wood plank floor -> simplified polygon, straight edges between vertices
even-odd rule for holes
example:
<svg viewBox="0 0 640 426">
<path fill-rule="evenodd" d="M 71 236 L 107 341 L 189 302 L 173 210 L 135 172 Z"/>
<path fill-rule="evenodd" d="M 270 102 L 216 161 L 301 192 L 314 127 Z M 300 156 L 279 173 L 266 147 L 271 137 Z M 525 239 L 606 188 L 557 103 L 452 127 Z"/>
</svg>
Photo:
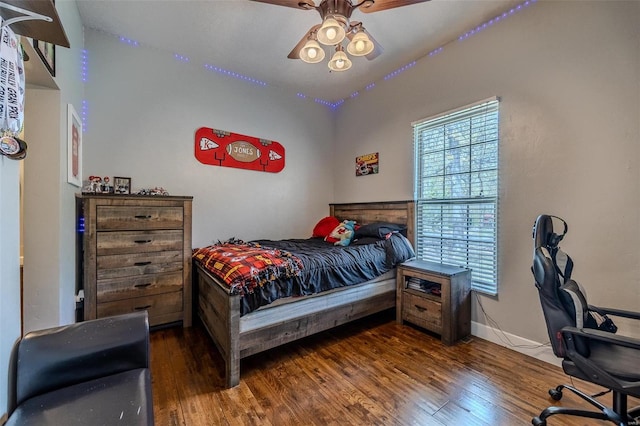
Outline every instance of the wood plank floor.
<svg viewBox="0 0 640 426">
<path fill-rule="evenodd" d="M 547 394 L 548 389 L 569 381 L 561 369 L 478 338 L 450 347 L 443 346 L 438 338 L 407 325 L 395 324 L 392 312 L 367 318 L 242 360 L 240 385 L 231 389 L 223 389 L 223 361 L 203 327 L 197 320 L 191 329 L 177 327 L 151 332 L 151 359 L 154 406 L 156 425 L 408 425 L 529 425 L 532 417 L 552 403 Z M 592 420 L 555 417 L 548 420 L 549 425 L 580 425 L 603 424 Z M 587 408 L 586 404 L 566 391 L 560 405 Z M 575 385 L 589 392 L 601 390 L 575 380 Z M 610 405 L 610 395 L 600 399 Z"/>
</svg>

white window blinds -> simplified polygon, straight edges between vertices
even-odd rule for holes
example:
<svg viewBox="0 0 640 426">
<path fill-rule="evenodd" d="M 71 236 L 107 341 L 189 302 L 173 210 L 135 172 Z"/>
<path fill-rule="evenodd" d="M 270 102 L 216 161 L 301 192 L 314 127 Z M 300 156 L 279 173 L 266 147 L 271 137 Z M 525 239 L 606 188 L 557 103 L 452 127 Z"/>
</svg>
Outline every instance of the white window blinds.
<svg viewBox="0 0 640 426">
<path fill-rule="evenodd" d="M 468 107 L 414 123 L 416 224 L 416 250 L 418 259 L 465 267 L 472 270 L 472 289 L 497 295 L 497 258 L 498 171 L 499 103 L 497 97 Z"/>
</svg>

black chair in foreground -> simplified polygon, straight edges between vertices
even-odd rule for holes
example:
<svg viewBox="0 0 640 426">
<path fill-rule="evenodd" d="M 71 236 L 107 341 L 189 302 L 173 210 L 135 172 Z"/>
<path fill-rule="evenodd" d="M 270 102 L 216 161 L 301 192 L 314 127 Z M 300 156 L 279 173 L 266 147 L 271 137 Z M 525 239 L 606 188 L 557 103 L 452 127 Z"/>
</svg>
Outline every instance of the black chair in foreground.
<svg viewBox="0 0 640 426">
<path fill-rule="evenodd" d="M 147 311 L 109 317 L 28 333 L 14 345 L 9 369 L 8 412 L 9 417 L 5 426 L 28 425 L 40 426 L 47 425 L 64 426 L 79 425 L 128 425 L 150 426 L 154 425 L 151 380 L 149 364 L 149 327 Z"/>
<path fill-rule="evenodd" d="M 561 385 L 548 391 L 553 400 L 560 400 L 564 389 L 571 391 L 595 407 L 599 411 L 591 411 L 554 406 L 544 409 L 539 416 L 531 419 L 534 426 L 546 426 L 548 417 L 560 414 L 606 420 L 623 426 L 640 425 L 640 406 L 630 410 L 627 406 L 628 396 L 640 397 L 640 339 L 613 334 L 618 330 L 608 315 L 635 319 L 640 328 L 640 313 L 592 306 L 588 305 L 585 292 L 579 284 L 571 278 L 573 263 L 570 257 L 563 253 L 557 246 L 567 232 L 567 224 L 562 219 L 548 215 L 540 215 L 536 220 L 533 229 L 534 249 L 532 270 L 538 290 L 550 340 L 555 355 L 562 358 L 562 368 L 566 374 L 604 387 L 608 390 L 592 397 L 569 385 Z M 612 407 L 607 407 L 595 398 L 612 391 L 613 399 Z M 554 233 L 553 226 L 554 218 L 563 223 L 564 229 L 561 235 Z"/>
</svg>

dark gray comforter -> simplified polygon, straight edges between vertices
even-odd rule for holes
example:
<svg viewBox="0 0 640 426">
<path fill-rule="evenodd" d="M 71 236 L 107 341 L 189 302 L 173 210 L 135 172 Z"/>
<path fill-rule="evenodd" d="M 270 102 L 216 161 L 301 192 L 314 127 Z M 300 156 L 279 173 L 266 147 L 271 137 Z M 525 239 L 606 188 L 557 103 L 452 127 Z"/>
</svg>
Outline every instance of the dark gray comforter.
<svg viewBox="0 0 640 426">
<path fill-rule="evenodd" d="M 320 238 L 277 240 L 262 240 L 252 241 L 264 247 L 270 247 L 288 251 L 301 260 L 303 265 L 300 275 L 269 282 L 261 287 L 256 288 L 254 292 L 243 296 L 241 304 L 241 316 L 281 298 L 307 295 L 342 287 L 358 284 L 375 278 L 394 268 L 398 264 L 416 256 L 408 240 L 399 233 L 394 233 L 387 239 L 382 239 L 370 244 L 353 244 L 346 247 L 332 245 Z"/>
</svg>

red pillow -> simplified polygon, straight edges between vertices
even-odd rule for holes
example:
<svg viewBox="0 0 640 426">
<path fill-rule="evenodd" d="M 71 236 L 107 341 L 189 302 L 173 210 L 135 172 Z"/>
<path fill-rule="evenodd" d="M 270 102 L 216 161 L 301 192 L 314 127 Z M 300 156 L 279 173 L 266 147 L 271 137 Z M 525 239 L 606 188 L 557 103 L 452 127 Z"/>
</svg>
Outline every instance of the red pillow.
<svg viewBox="0 0 640 426">
<path fill-rule="evenodd" d="M 337 227 L 341 222 L 335 217 L 329 216 L 320 220 L 314 227 L 312 237 L 325 237 L 329 235 L 335 227 Z"/>
</svg>

